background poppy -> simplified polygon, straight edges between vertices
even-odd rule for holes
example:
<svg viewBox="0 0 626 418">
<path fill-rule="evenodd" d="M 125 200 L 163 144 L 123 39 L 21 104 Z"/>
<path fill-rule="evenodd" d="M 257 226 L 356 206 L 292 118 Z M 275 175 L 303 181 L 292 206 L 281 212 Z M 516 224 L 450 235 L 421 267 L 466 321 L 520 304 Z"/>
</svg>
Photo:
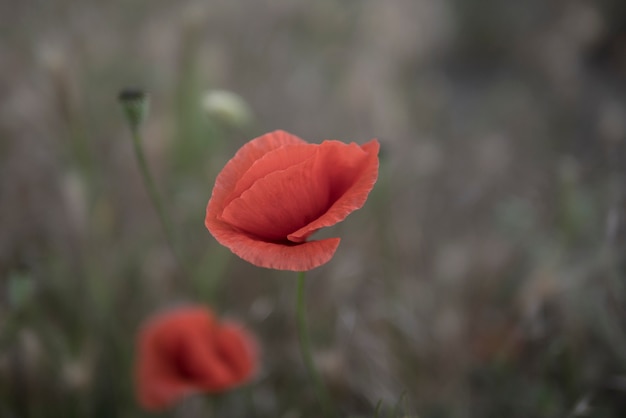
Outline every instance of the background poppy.
<svg viewBox="0 0 626 418">
<path fill-rule="evenodd" d="M 236 324 L 228 322 L 219 322 L 207 307 L 185 307 L 161 314 L 149 320 L 142 327 L 139 334 L 136 357 L 136 390 L 139 403 L 146 409 L 157 410 L 170 406 L 190 394 L 199 392 L 218 393 L 231 389 L 248 381 L 254 372 L 257 360 L 254 339 L 245 329 Z"/>
</svg>

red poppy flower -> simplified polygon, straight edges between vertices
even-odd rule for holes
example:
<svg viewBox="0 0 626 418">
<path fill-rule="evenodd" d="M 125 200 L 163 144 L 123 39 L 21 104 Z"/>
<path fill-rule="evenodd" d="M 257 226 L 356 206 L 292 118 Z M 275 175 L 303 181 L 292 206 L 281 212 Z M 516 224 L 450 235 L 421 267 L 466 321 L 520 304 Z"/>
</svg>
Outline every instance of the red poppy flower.
<svg viewBox="0 0 626 418">
<path fill-rule="evenodd" d="M 253 375 L 257 361 L 254 338 L 238 324 L 217 321 L 211 311 L 203 307 L 186 307 L 165 313 L 150 320 L 147 324 L 143 325 L 138 338 L 136 368 L 135 372 L 137 396 L 140 404 L 148 410 L 160 410 L 172 405 L 188 395 L 198 392 L 217 393 L 225 391 L 246 382 Z"/>
<path fill-rule="evenodd" d="M 284 131 L 275 131 L 254 139 L 242 147 L 218 175 L 206 212 L 205 225 L 220 243 L 245 260 L 257 266 L 282 270 L 307 271 L 330 261 L 340 241 L 339 237 L 307 242 L 308 237 L 321 228 L 331 226 L 345 219 L 351 212 L 362 207 L 377 179 L 379 142 L 373 140 L 361 146 L 354 143 L 348 144 L 337 141 L 325 141 L 321 144 L 310 144 Z"/>
</svg>

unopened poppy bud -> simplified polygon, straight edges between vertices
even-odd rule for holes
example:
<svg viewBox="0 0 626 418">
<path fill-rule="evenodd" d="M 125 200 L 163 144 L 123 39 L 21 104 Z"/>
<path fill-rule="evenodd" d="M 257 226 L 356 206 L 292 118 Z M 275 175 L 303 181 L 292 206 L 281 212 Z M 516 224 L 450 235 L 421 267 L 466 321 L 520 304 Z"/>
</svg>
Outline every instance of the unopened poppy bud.
<svg viewBox="0 0 626 418">
<path fill-rule="evenodd" d="M 250 124 L 253 118 L 252 112 L 249 106 L 242 97 L 232 92 L 224 90 L 213 90 L 205 93 L 202 99 L 202 108 L 208 115 L 229 125 L 239 127 L 244 127 Z"/>
<path fill-rule="evenodd" d="M 128 123 L 133 131 L 137 131 L 141 125 L 148 113 L 148 95 L 142 90 L 134 88 L 128 88 L 120 91 L 118 98 L 123 107 Z"/>
</svg>

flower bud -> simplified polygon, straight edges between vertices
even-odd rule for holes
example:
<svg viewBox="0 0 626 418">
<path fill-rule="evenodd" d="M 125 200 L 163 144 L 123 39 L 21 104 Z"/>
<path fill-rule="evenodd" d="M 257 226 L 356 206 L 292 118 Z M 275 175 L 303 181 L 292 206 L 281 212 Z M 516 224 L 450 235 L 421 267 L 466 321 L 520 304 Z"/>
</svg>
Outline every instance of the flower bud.
<svg viewBox="0 0 626 418">
<path fill-rule="evenodd" d="M 149 103 L 148 96 L 143 90 L 134 88 L 128 88 L 121 91 L 118 96 L 118 99 L 122 105 L 128 122 L 133 131 L 137 131 L 148 114 L 148 107 Z"/>
<path fill-rule="evenodd" d="M 229 125 L 237 127 L 244 127 L 250 124 L 253 118 L 252 112 L 249 106 L 242 97 L 232 92 L 224 90 L 213 90 L 205 93 L 202 99 L 202 109 L 210 116 Z"/>
</svg>

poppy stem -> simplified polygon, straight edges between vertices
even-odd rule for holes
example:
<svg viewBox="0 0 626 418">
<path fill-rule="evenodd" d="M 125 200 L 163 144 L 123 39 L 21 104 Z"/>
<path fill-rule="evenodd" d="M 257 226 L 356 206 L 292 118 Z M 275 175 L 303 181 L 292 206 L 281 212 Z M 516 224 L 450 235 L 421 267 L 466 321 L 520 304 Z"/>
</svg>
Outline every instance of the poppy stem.
<svg viewBox="0 0 626 418">
<path fill-rule="evenodd" d="M 297 284 L 297 303 L 296 308 L 298 331 L 301 352 L 304 363 L 308 373 L 313 381 L 318 400 L 322 406 L 324 416 L 329 417 L 334 415 L 331 410 L 331 406 L 330 397 L 314 363 L 311 351 L 311 346 L 306 318 L 305 299 L 305 280 L 306 272 L 303 271 L 298 273 Z"/>
<path fill-rule="evenodd" d="M 135 156 L 141 173 L 144 184 L 159 218 L 166 240 L 171 251 L 179 266 L 184 273 L 188 276 L 185 265 L 182 261 L 181 257 L 176 250 L 172 224 L 163 204 L 160 197 L 146 160 L 142 145 L 142 140 L 140 130 L 138 126 L 131 126 L 132 139 Z"/>
</svg>

